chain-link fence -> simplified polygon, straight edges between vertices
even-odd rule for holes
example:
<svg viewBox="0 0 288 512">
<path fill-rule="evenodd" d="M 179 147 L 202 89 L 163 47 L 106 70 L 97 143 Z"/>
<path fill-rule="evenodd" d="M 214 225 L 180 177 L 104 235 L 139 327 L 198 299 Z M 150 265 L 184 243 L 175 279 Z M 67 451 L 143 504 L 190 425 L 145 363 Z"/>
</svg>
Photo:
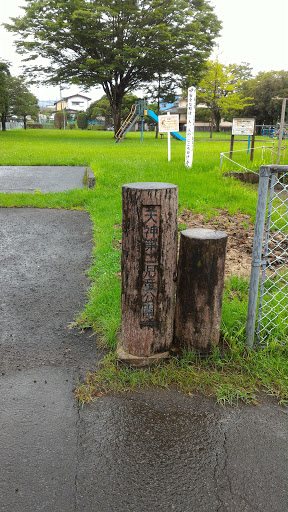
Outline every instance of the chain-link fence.
<svg viewBox="0 0 288 512">
<path fill-rule="evenodd" d="M 253 347 L 256 333 L 256 342 L 263 344 L 275 339 L 281 340 L 288 335 L 288 166 L 270 166 L 261 166 L 260 172 L 256 219 L 251 273 L 247 325 L 247 344 Z"/>
</svg>

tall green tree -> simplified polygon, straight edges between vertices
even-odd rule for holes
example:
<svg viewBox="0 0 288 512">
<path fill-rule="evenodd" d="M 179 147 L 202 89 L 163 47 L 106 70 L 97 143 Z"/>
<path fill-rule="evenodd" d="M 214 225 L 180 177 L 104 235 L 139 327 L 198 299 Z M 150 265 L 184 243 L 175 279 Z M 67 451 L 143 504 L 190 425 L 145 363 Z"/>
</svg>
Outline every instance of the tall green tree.
<svg viewBox="0 0 288 512">
<path fill-rule="evenodd" d="M 2 124 L 2 131 L 6 131 L 6 125 L 7 117 L 9 113 L 9 87 L 10 77 L 9 64 L 5 62 L 0 62 L 0 120 Z"/>
<path fill-rule="evenodd" d="M 86 112 L 88 120 L 96 120 L 94 119 L 103 120 L 104 118 L 104 129 L 106 129 L 113 124 L 112 110 L 108 99 L 106 95 L 103 95 L 100 99 L 95 101 L 91 103 Z"/>
<path fill-rule="evenodd" d="M 100 84 L 108 98 L 113 114 L 115 131 L 119 128 L 121 115 L 121 104 L 126 93 L 154 79 L 156 71 L 164 74 L 171 73 L 175 78 L 189 75 L 197 76 L 210 54 L 221 26 L 208 0 L 129 0 L 26 0 L 23 17 L 12 18 L 12 23 L 4 26 L 10 31 L 18 35 L 17 49 L 26 59 L 36 63 L 30 69 L 38 79 L 41 73 L 43 82 L 55 84 L 64 83 L 77 83 L 89 87 Z M 37 61 L 37 57 L 45 58 L 48 65 Z"/>
<path fill-rule="evenodd" d="M 24 128 L 26 131 L 27 123 L 27 115 L 37 119 L 39 110 L 37 97 L 31 93 L 28 89 L 26 85 L 23 77 L 10 77 L 9 90 L 10 114 L 15 115 L 22 118 L 24 123 Z"/>
<path fill-rule="evenodd" d="M 113 122 L 113 115 L 111 106 L 108 99 L 106 95 L 104 95 L 99 99 L 92 103 L 88 108 L 86 112 L 88 120 L 97 119 L 101 118 L 104 119 L 104 129 L 108 128 Z M 135 101 L 139 99 L 137 96 L 131 93 L 127 93 L 123 99 L 121 110 L 121 121 L 123 121 L 128 115 L 130 111 L 133 104 L 135 104 Z"/>
<path fill-rule="evenodd" d="M 220 119 L 233 111 L 237 111 L 244 108 L 247 105 L 251 103 L 252 98 L 246 97 L 245 99 L 240 91 L 242 80 L 236 76 L 233 71 L 234 66 L 236 65 L 226 66 L 217 61 L 208 61 L 206 74 L 199 84 L 197 92 L 197 103 L 206 105 L 207 109 L 210 111 L 211 119 L 211 126 L 210 137 L 212 137 L 212 129 L 214 122 L 216 126 L 216 131 L 219 131 Z"/>
<path fill-rule="evenodd" d="M 245 95 L 253 97 L 253 105 L 247 106 L 243 109 L 242 114 L 248 117 L 255 116 L 258 124 L 273 125 L 280 121 L 281 113 L 281 101 L 272 99 L 276 97 L 288 97 L 288 71 L 281 71 L 259 72 L 256 77 L 249 80 L 243 83 L 242 92 Z"/>
</svg>

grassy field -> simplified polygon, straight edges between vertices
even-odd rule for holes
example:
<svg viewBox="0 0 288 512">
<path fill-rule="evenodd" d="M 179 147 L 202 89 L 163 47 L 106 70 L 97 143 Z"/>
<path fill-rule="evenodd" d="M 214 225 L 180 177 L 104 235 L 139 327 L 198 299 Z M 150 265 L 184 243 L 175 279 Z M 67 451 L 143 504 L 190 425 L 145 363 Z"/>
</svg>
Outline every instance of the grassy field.
<svg viewBox="0 0 288 512">
<path fill-rule="evenodd" d="M 184 165 L 185 144 L 172 140 L 172 161 L 167 163 L 167 139 L 155 140 L 153 133 L 145 133 L 144 143 L 140 144 L 140 134 L 130 134 L 122 144 L 115 144 L 111 132 L 37 130 L 0 132 L 0 165 L 89 165 L 95 174 L 96 180 L 95 191 L 75 190 L 64 193 L 46 194 L 0 194 L 0 206 L 19 206 L 86 209 L 90 214 L 93 224 L 95 245 L 93 263 L 89 271 L 91 286 L 86 306 L 76 322 L 80 327 L 92 327 L 97 334 L 98 342 L 107 347 L 108 352 L 97 375 L 89 375 L 87 384 L 78 388 L 78 399 L 83 402 L 91 400 L 100 393 L 112 390 L 130 390 L 142 386 L 157 385 L 163 387 L 174 385 L 186 392 L 202 391 L 214 394 L 220 403 L 254 400 L 258 389 L 263 388 L 283 401 L 287 398 L 288 352 L 287 337 L 270 340 L 269 346 L 257 351 L 248 351 L 244 345 L 247 308 L 248 282 L 234 275 L 226 284 L 223 306 L 222 333 L 222 346 L 203 362 L 193 353 L 185 354 L 180 358 L 173 357 L 169 362 L 154 369 L 138 370 L 121 367 L 115 357 L 116 338 L 120 327 L 120 258 L 119 241 L 121 237 L 121 188 L 124 183 L 140 181 L 162 181 L 176 184 L 179 188 L 179 210 L 185 208 L 212 217 L 220 210 L 226 210 L 232 215 L 239 211 L 255 217 L 257 195 L 254 187 L 223 177 L 219 167 L 221 152 L 229 151 L 230 134 L 218 134 L 212 140 L 202 141 L 203 133 L 198 132 L 196 137 L 193 168 L 187 170 Z M 237 142 L 237 149 L 245 149 L 247 142 Z M 259 139 L 257 146 L 263 145 L 263 141 Z"/>
</svg>

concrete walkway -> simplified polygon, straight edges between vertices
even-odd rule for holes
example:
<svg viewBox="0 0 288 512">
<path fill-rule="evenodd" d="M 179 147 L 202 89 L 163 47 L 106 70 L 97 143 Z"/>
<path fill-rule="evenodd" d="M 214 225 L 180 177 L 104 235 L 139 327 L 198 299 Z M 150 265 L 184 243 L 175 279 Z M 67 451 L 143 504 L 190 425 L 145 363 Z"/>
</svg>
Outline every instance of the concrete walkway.
<svg viewBox="0 0 288 512">
<path fill-rule="evenodd" d="M 43 193 L 52 192 L 58 192 L 70 190 L 74 188 L 82 188 L 86 185 L 93 189 L 95 179 L 91 169 L 84 166 L 0 166 L 0 192 L 11 193 L 21 192 L 24 193 L 35 192 L 36 189 Z"/>
<path fill-rule="evenodd" d="M 259 406 L 242 406 L 238 408 L 221 408 L 214 400 L 200 396 L 185 396 L 177 392 L 149 391 L 127 395 L 105 396 L 92 405 L 79 410 L 72 391 L 88 369 L 96 368 L 100 357 L 91 332 L 82 333 L 68 326 L 83 307 L 89 282 L 84 272 L 89 268 L 92 245 L 92 231 L 88 213 L 75 211 L 0 208 L 0 255 L 1 261 L 0 284 L 1 295 L 0 314 L 0 412 L 1 418 L 0 441 L 0 512 L 230 512 L 287 512 L 287 413 L 272 399 L 261 397 Z"/>
</svg>

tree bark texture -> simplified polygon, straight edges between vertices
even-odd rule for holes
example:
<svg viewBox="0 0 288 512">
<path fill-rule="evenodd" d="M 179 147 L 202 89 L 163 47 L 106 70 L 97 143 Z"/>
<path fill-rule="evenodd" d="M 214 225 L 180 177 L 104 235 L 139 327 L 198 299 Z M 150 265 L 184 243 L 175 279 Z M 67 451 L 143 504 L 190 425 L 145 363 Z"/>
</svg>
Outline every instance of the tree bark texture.
<svg viewBox="0 0 288 512">
<path fill-rule="evenodd" d="M 122 318 L 122 345 L 125 351 L 136 356 L 150 356 L 170 349 L 173 339 L 173 333 L 175 306 L 175 287 L 177 264 L 177 229 L 178 187 L 172 184 L 162 183 L 133 183 L 122 186 L 123 211 L 122 234 L 122 256 L 121 260 L 122 278 L 121 306 Z"/>
<path fill-rule="evenodd" d="M 189 229 L 181 232 L 177 285 L 175 325 L 175 345 L 182 349 L 190 350 L 195 349 L 201 352 L 206 352 L 219 343 L 221 317 L 224 282 L 224 274 L 227 238 L 227 233 L 206 229 Z"/>
<path fill-rule="evenodd" d="M 2 131 L 6 131 L 6 115 L 4 114 L 1 115 Z"/>
</svg>

